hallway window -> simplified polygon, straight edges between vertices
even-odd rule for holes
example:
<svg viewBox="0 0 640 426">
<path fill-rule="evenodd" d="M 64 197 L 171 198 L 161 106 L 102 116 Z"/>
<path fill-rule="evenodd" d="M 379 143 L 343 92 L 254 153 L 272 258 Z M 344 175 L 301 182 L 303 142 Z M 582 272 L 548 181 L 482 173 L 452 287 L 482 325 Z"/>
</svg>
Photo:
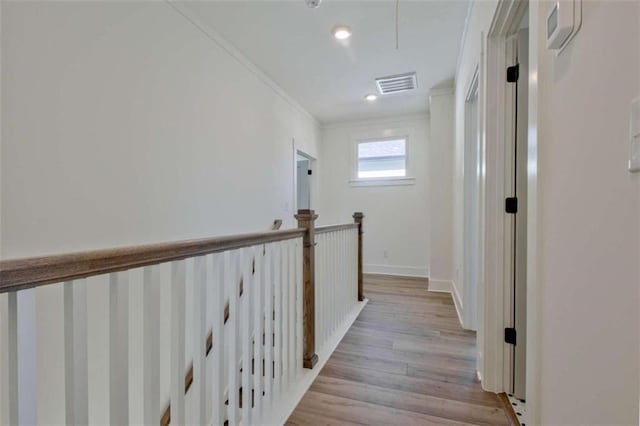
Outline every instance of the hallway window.
<svg viewBox="0 0 640 426">
<path fill-rule="evenodd" d="M 357 154 L 358 158 L 357 167 L 357 177 L 360 179 L 375 178 L 406 177 L 406 138 L 399 139 L 359 142 L 357 146 Z"/>
</svg>

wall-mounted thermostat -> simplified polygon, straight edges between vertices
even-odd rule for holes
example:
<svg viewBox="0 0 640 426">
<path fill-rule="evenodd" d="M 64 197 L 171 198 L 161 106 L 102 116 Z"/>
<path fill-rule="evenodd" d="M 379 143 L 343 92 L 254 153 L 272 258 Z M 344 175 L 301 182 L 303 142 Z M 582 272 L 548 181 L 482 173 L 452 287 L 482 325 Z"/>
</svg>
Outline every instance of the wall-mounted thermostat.
<svg viewBox="0 0 640 426">
<path fill-rule="evenodd" d="M 547 49 L 560 51 L 565 47 L 581 27 L 582 16 L 581 9 L 581 0 L 557 0 L 551 4 L 546 23 Z"/>
</svg>

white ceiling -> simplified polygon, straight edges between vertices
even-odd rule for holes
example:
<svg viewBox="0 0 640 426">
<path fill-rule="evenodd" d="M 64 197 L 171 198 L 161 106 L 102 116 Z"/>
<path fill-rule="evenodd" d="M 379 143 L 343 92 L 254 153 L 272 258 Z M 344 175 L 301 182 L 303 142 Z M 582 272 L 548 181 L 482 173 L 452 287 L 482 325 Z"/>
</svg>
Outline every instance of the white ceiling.
<svg viewBox="0 0 640 426">
<path fill-rule="evenodd" d="M 193 1 L 186 3 L 195 13 L 262 70 L 320 121 L 324 123 L 402 114 L 424 113 L 428 111 L 428 94 L 431 88 L 448 83 L 453 79 L 469 0 L 412 1 L 399 0 L 399 51 L 395 45 L 395 1 L 378 0 L 356 1 L 324 0 L 318 9 L 307 8 L 304 0 L 274 1 Z M 373 104 L 363 99 L 367 93 L 376 92 L 375 77 L 417 71 L 418 90 L 379 97 Z M 337 25 L 348 25 L 354 33 L 346 43 L 335 40 L 332 35 L 332 28 Z"/>
</svg>

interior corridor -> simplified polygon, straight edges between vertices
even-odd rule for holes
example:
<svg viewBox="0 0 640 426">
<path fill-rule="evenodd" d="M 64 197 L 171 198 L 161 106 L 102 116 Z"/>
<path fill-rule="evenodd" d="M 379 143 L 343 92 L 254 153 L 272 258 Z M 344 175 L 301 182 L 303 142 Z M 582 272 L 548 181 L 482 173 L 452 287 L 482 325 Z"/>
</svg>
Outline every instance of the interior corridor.
<svg viewBox="0 0 640 426">
<path fill-rule="evenodd" d="M 428 292 L 426 280 L 376 275 L 365 275 L 365 294 L 369 302 L 347 333 L 287 422 L 288 425 L 329 424 L 386 424 L 408 425 L 413 424 L 509 424 L 496 394 L 483 391 L 475 373 L 475 333 L 461 329 L 450 293 Z"/>
</svg>

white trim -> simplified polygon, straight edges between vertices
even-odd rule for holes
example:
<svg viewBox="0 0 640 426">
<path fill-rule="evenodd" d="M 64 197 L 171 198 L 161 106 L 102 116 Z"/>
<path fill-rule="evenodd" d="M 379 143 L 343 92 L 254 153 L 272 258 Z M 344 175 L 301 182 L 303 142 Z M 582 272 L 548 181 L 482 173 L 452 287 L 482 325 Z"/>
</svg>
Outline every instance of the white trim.
<svg viewBox="0 0 640 426">
<path fill-rule="evenodd" d="M 460 324 L 464 329 L 463 316 L 463 307 L 461 299 L 454 281 L 448 280 L 443 280 L 429 279 L 428 291 L 433 292 L 449 293 L 452 297 L 458 318 Z"/>
<path fill-rule="evenodd" d="M 478 326 L 479 278 L 481 250 L 480 221 L 481 214 L 480 189 L 479 163 L 481 155 L 480 136 L 481 129 L 480 120 L 480 100 L 479 91 L 480 67 L 477 62 L 472 77 L 467 86 L 463 112 L 464 124 L 462 168 L 463 172 L 462 177 L 463 210 L 462 219 L 463 226 L 462 267 L 462 275 L 461 284 L 464 289 L 464 299 L 467 310 L 463 312 L 465 329 L 477 330 Z M 472 122 L 471 115 L 475 109 L 475 117 Z"/>
<path fill-rule="evenodd" d="M 510 38 L 517 30 L 528 5 L 528 1 L 514 0 L 499 0 L 487 38 L 486 62 L 485 109 L 482 115 L 484 121 L 485 161 L 485 220 L 486 232 L 484 244 L 485 251 L 482 295 L 484 316 L 481 326 L 483 338 L 483 363 L 482 367 L 483 377 L 482 387 L 486 390 L 494 392 L 508 391 L 510 387 L 512 366 L 512 348 L 504 342 L 503 333 L 504 328 L 510 326 L 512 313 L 510 295 L 512 290 L 511 269 L 512 218 L 506 217 L 502 207 L 505 199 L 511 192 L 511 173 L 512 161 L 510 137 L 512 133 L 514 96 L 509 95 L 513 89 L 505 82 L 504 71 L 512 62 L 515 50 Z"/>
<path fill-rule="evenodd" d="M 357 303 L 333 334 L 333 336 L 327 343 L 324 350 L 318 353 L 318 362 L 312 370 L 304 369 L 302 373 L 298 378 L 292 390 L 288 392 L 282 397 L 286 400 L 280 405 L 280 409 L 270 415 L 265 424 L 276 424 L 283 425 L 291 415 L 334 351 L 353 323 L 370 300 L 366 299 Z"/>
<path fill-rule="evenodd" d="M 455 76 L 454 77 L 454 81 L 458 81 L 459 76 L 458 76 L 464 51 L 466 39 L 469 28 L 471 16 L 472 15 L 473 7 L 475 3 L 474 1 L 470 1 L 468 6 L 461 40 L 457 59 Z"/>
<path fill-rule="evenodd" d="M 466 93 L 465 101 L 468 102 L 475 98 L 479 96 L 479 64 L 476 64 L 471 80 L 469 81 Z"/>
<path fill-rule="evenodd" d="M 209 25 L 203 22 L 196 13 L 193 12 L 189 7 L 178 1 L 174 0 L 163 0 L 169 5 L 179 14 L 181 15 L 208 38 L 224 50 L 240 64 L 250 71 L 284 100 L 302 113 L 313 122 L 315 126 L 320 127 L 320 122 L 297 101 L 290 96 L 287 92 L 268 76 L 258 67 L 236 48 L 226 40 L 216 31 Z"/>
<path fill-rule="evenodd" d="M 454 300 L 459 308 L 460 312 L 464 312 L 464 305 L 463 300 L 459 293 L 458 286 L 457 286 L 455 281 L 453 281 L 452 284 L 452 293 Z M 461 323 L 465 323 L 464 322 L 461 318 Z"/>
<path fill-rule="evenodd" d="M 393 186 L 414 185 L 416 179 L 412 177 L 387 177 L 385 178 L 367 178 L 351 179 L 349 182 L 351 187 L 360 187 L 383 186 Z"/>
<path fill-rule="evenodd" d="M 526 395 L 528 420 L 530 424 L 540 424 L 540 415 L 539 404 L 541 399 L 540 368 L 542 348 L 541 343 L 541 331 L 539 326 L 542 315 L 541 289 L 538 285 L 537 268 L 538 234 L 539 230 L 537 226 L 538 192 L 538 113 L 539 106 L 538 99 L 538 78 L 539 24 L 540 11 L 544 4 L 539 2 L 529 2 L 529 60 L 528 127 L 527 206 L 527 311 Z"/>
<path fill-rule="evenodd" d="M 363 267 L 363 272 L 366 274 L 374 274 L 395 276 L 408 277 L 415 277 L 428 278 L 429 274 L 429 270 L 425 267 L 421 267 L 398 265 L 386 265 L 364 264 Z"/>
</svg>

